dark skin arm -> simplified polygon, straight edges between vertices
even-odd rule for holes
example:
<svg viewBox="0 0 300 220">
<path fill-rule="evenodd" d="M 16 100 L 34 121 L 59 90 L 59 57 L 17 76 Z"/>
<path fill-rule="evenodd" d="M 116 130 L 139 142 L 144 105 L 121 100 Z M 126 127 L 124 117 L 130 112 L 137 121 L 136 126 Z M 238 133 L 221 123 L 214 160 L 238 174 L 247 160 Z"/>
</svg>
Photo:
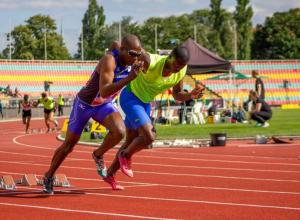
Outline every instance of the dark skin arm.
<svg viewBox="0 0 300 220">
<path fill-rule="evenodd" d="M 54 107 L 55 111 L 58 107 L 58 103 L 54 100 L 53 99 Z"/>
<path fill-rule="evenodd" d="M 99 85 L 101 97 L 105 98 L 109 96 L 114 94 L 120 90 L 131 81 L 136 78 L 137 75 L 142 66 L 142 62 L 139 62 L 133 65 L 132 66 L 131 71 L 128 76 L 115 83 L 113 83 L 114 75 L 114 71 L 116 67 L 115 61 L 112 55 L 108 54 L 102 58 L 98 64 L 96 69 L 97 71 L 100 75 Z"/>
<path fill-rule="evenodd" d="M 258 84 L 258 91 L 257 92 L 259 97 L 260 97 L 262 92 L 262 88 L 261 84 Z"/>
<path fill-rule="evenodd" d="M 251 112 L 251 113 L 260 112 L 261 110 L 262 104 L 260 103 L 256 103 L 255 107 Z"/>
<path fill-rule="evenodd" d="M 37 101 L 32 104 L 33 107 L 37 107 L 40 102 L 38 99 Z"/>
<path fill-rule="evenodd" d="M 180 81 L 180 82 L 173 87 L 173 94 L 172 94 L 175 100 L 180 101 L 184 101 L 192 99 L 197 99 L 202 97 L 203 95 L 204 88 L 203 88 L 197 84 L 196 83 L 196 87 L 190 92 L 184 92 L 183 89 L 183 80 Z"/>
</svg>

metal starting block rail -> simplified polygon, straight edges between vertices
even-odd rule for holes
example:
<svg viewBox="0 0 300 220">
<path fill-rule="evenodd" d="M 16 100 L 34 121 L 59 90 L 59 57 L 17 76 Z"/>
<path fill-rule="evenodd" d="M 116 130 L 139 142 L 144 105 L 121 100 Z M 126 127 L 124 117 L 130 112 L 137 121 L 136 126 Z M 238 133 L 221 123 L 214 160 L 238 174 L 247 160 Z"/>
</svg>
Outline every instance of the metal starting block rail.
<svg viewBox="0 0 300 220">
<path fill-rule="evenodd" d="M 3 189 L 8 190 L 12 190 L 16 189 L 16 185 L 12 176 L 10 175 L 3 175 L 0 180 L 0 188 Z"/>
<path fill-rule="evenodd" d="M 43 185 L 43 179 L 38 179 L 36 174 L 25 174 L 19 179 L 14 180 L 14 178 L 10 175 L 3 175 L 0 179 L 0 189 L 11 190 L 15 190 L 17 187 L 17 185 L 28 186 L 39 186 Z M 71 185 L 65 174 L 56 174 L 54 177 L 54 181 L 53 186 L 58 187 L 71 187 Z"/>
<path fill-rule="evenodd" d="M 35 174 L 24 174 L 21 178 L 16 180 L 16 184 L 20 185 L 29 186 L 33 186 L 42 185 L 42 181 L 41 181 L 37 178 Z"/>
<path fill-rule="evenodd" d="M 21 179 L 17 180 L 16 181 L 17 184 L 28 186 L 32 186 L 43 185 L 43 179 L 38 179 L 36 175 L 34 174 L 24 174 Z M 53 185 L 57 187 L 71 187 L 71 185 L 65 174 L 56 174 L 54 177 L 54 181 Z"/>
<path fill-rule="evenodd" d="M 54 181 L 54 186 L 69 187 L 71 187 L 71 185 L 65 174 L 57 174 L 56 176 L 55 174 Z"/>
</svg>

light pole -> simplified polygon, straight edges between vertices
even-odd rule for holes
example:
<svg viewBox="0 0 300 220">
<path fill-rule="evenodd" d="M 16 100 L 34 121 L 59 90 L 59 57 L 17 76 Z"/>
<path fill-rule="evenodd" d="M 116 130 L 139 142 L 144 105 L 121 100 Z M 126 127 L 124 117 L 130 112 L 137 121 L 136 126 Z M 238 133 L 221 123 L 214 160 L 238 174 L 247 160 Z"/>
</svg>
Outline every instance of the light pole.
<svg viewBox="0 0 300 220">
<path fill-rule="evenodd" d="M 84 31 L 83 26 L 82 24 L 82 28 L 81 41 L 81 58 L 82 62 L 84 59 L 84 43 L 83 45 L 84 41 L 83 39 L 84 35 Z"/>
<path fill-rule="evenodd" d="M 237 60 L 237 36 L 236 23 L 237 22 L 233 21 L 233 25 L 234 39 L 234 59 Z"/>
<path fill-rule="evenodd" d="M 155 24 L 155 53 L 157 53 L 157 48 L 158 50 L 157 45 L 157 24 Z"/>
<path fill-rule="evenodd" d="M 121 30 L 122 32 L 121 27 L 121 20 L 119 23 L 119 42 L 121 42 L 122 38 L 122 33 Z"/>
<path fill-rule="evenodd" d="M 44 59 L 47 60 L 47 32 L 46 23 L 44 20 L 44 31 L 45 29 L 44 34 Z"/>
<path fill-rule="evenodd" d="M 12 29 L 12 25 L 11 18 L 9 24 L 10 22 L 9 40 L 9 59 L 11 62 L 12 54 L 12 38 L 11 40 L 12 36 L 11 37 Z"/>
<path fill-rule="evenodd" d="M 197 44 L 197 25 L 194 25 L 194 40 Z"/>
</svg>

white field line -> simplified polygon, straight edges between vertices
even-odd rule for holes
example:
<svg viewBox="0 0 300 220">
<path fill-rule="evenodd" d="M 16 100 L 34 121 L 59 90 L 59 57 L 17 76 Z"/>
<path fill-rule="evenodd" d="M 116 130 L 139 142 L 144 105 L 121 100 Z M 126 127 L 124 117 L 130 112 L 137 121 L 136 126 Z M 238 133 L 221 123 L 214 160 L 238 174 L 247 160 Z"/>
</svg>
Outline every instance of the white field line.
<svg viewBox="0 0 300 220">
<path fill-rule="evenodd" d="M 95 193 L 86 192 L 85 194 L 88 195 L 101 196 L 119 198 L 135 199 L 144 200 L 164 201 L 171 202 L 187 203 L 202 204 L 218 205 L 246 207 L 264 208 L 273 209 L 280 209 L 285 210 L 300 211 L 300 208 L 298 207 L 279 206 L 265 205 L 254 204 L 242 203 L 224 202 L 214 201 L 198 200 L 180 199 L 168 198 L 156 197 L 136 196 L 125 195 L 115 194 Z M 0 205 L 11 204 L 9 203 L 0 203 Z M 56 194 L 52 195 L 55 196 L 55 195 Z M 14 204 L 17 205 L 19 204 Z"/>
<path fill-rule="evenodd" d="M 225 154 L 205 153 L 201 153 L 197 152 L 198 153 L 184 152 L 177 151 L 173 152 L 170 152 L 171 148 L 156 148 L 158 149 L 153 148 L 152 150 L 151 148 L 151 152 L 167 154 L 176 154 L 194 156 L 200 156 L 223 157 L 241 158 L 258 159 L 271 159 L 290 160 L 294 160 L 294 157 L 277 157 L 263 156 L 251 155 L 253 156 L 247 155 L 243 155 Z M 170 151 L 167 151 L 168 150 Z"/>
<path fill-rule="evenodd" d="M 196 166 L 180 165 L 181 168 L 201 169 L 220 170 L 240 171 L 262 172 L 266 172 L 293 173 L 299 173 L 300 175 L 300 171 L 299 171 L 291 170 L 293 171 L 285 170 L 281 170 L 261 169 L 256 169 L 238 168 L 214 167 L 200 166 Z M 47 158 L 51 160 L 52 156 L 48 156 L 36 154 L 20 153 L 5 151 L 1 151 L 0 149 L 0 154 L 2 153 L 6 155 L 13 155 L 28 156 L 32 157 Z M 142 163 L 134 162 L 134 164 L 149 166 L 168 167 L 173 167 L 177 169 L 178 165 L 174 164 L 170 164 L 150 163 Z M 73 158 L 72 159 L 71 157 L 66 159 L 66 161 L 91 161 L 91 159 Z M 22 161 L 18 160 L 18 162 L 26 162 L 28 163 L 30 161 Z M 106 160 L 106 162 L 111 162 L 110 160 Z M 31 161 L 34 162 L 38 162 L 36 161 Z"/>
<path fill-rule="evenodd" d="M 154 156 L 138 155 L 138 154 L 134 156 L 137 157 L 147 158 L 162 159 L 169 159 L 176 160 L 195 161 L 204 161 L 215 162 L 234 163 L 253 164 L 261 164 L 265 165 L 267 164 L 272 165 L 276 165 L 295 166 L 300 166 L 300 163 L 291 163 L 263 162 L 257 162 L 241 161 L 221 160 L 211 159 L 191 158 L 169 157 L 158 156 Z M 13 143 L 17 144 L 18 145 L 25 146 L 31 148 L 35 148 L 40 149 L 51 150 L 53 151 L 57 148 L 51 147 L 43 147 L 26 144 L 18 142 L 17 139 L 25 135 L 21 135 L 19 136 L 18 136 L 13 139 Z M 91 154 L 91 151 L 87 151 L 75 150 L 72 152 L 85 153 Z M 110 153 L 106 153 L 106 154 L 115 156 L 115 154 Z"/>
<path fill-rule="evenodd" d="M 249 177 L 233 176 L 212 175 L 211 175 L 182 173 L 176 173 L 160 172 L 140 171 L 135 171 L 137 170 L 133 171 L 136 173 L 151 174 L 158 175 L 177 176 L 198 177 L 214 178 L 223 179 L 228 179 L 245 180 L 258 181 L 283 182 L 300 183 L 300 180 L 288 179 L 280 179 L 260 178 Z M 38 166 L 49 167 L 49 164 L 32 163 L 28 163 L 12 161 L 0 160 L 0 163 L 11 164 L 25 165 L 34 166 Z M 61 168 L 75 169 L 78 170 L 93 170 L 94 172 L 94 168 L 70 166 L 62 165 Z"/>
<path fill-rule="evenodd" d="M 84 214 L 103 215 L 108 216 L 112 216 L 128 218 L 147 219 L 163 220 L 167 218 L 165 218 L 149 216 L 134 215 L 126 214 L 122 214 L 106 212 L 101 212 L 84 210 L 72 209 L 68 209 L 55 207 L 41 206 L 27 204 L 23 204 L 7 203 L 0 202 L 0 205 L 5 206 L 22 207 L 36 209 L 51 210 L 55 211 L 68 212 L 79 213 Z"/>
<path fill-rule="evenodd" d="M 213 187 L 205 186 L 181 185 L 168 184 L 154 183 L 137 182 L 129 181 L 131 182 L 125 181 L 119 181 L 119 182 L 127 184 L 136 184 L 136 186 L 134 185 L 127 185 L 126 188 L 129 187 L 135 187 L 140 185 L 144 187 L 145 186 L 151 186 L 170 187 L 177 188 L 198 189 L 216 190 L 225 191 L 235 191 L 242 192 L 261 193 L 277 194 L 296 195 L 300 195 L 300 192 L 292 192 L 280 191 L 260 190 L 251 189 L 237 188 Z M 99 179 L 89 178 L 69 177 L 68 175 L 68 179 L 73 180 L 86 181 L 90 181 L 103 182 L 103 181 Z M 10 175 L 24 175 L 25 173 L 4 172 L 0 172 L 0 173 Z M 101 189 L 110 189 L 110 187 L 101 187 Z M 37 175 L 40 176 L 41 178 L 41 175 Z"/>
</svg>

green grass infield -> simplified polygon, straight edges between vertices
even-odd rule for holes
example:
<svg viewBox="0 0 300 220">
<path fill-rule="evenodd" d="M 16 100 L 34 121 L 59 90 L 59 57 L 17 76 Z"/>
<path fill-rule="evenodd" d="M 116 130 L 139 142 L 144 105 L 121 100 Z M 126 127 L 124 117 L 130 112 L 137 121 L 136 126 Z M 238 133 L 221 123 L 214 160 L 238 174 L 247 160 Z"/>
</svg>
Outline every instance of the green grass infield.
<svg viewBox="0 0 300 220">
<path fill-rule="evenodd" d="M 292 109 L 284 110 L 277 108 L 273 108 L 273 116 L 269 123 L 270 123 L 270 127 L 266 128 L 258 127 L 255 126 L 255 123 L 250 124 L 232 123 L 220 123 L 216 124 L 194 125 L 183 124 L 173 123 L 170 125 L 166 125 L 156 124 L 157 134 L 157 140 L 168 139 L 210 139 L 210 133 L 226 133 L 228 138 L 233 138 L 254 137 L 259 134 L 261 135 L 270 136 L 274 135 L 281 136 L 300 136 L 300 109 Z M 99 140 L 90 140 L 90 132 L 84 132 L 81 137 L 80 141 L 86 141 L 99 142 Z"/>
</svg>

